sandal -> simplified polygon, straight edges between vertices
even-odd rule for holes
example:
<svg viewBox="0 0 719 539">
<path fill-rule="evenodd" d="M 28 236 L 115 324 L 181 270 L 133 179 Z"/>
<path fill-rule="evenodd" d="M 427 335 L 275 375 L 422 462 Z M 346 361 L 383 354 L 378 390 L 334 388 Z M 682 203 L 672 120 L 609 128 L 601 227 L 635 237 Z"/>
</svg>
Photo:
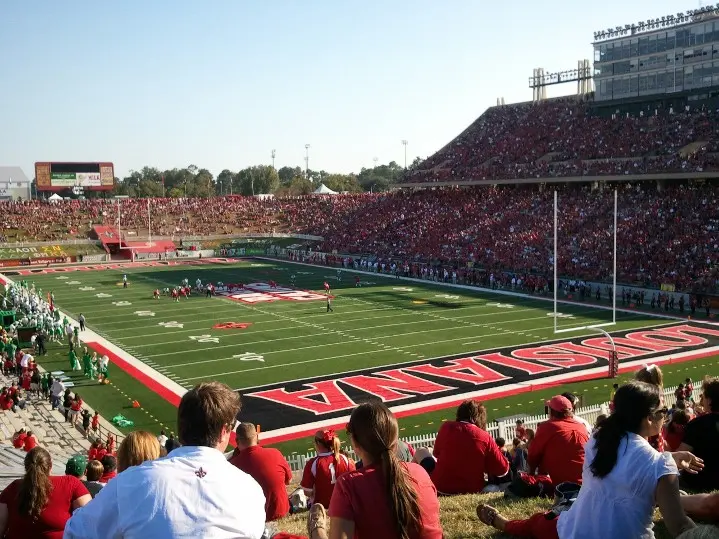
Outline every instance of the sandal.
<svg viewBox="0 0 719 539">
<path fill-rule="evenodd" d="M 312 539 L 313 533 L 318 530 L 322 529 L 322 530 L 326 529 L 327 521 L 327 514 L 325 509 L 322 504 L 316 503 L 318 504 L 313 504 L 310 510 L 307 523 L 309 538 Z"/>
<path fill-rule="evenodd" d="M 493 508 L 489 506 L 484 504 L 479 504 L 476 511 L 479 519 L 482 523 L 492 527 L 494 527 L 495 522 L 498 512 Z"/>
</svg>

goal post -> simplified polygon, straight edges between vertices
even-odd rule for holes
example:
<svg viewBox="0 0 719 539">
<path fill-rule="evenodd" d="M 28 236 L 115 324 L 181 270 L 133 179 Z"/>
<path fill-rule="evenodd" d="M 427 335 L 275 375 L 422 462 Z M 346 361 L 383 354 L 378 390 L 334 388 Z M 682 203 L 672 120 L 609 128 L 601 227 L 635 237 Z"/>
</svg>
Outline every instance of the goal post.
<svg viewBox="0 0 719 539">
<path fill-rule="evenodd" d="M 597 331 L 608 337 L 612 348 L 608 353 L 609 377 L 616 377 L 618 372 L 618 356 L 613 338 L 604 328 L 616 325 L 617 264 L 617 234 L 618 212 L 618 192 L 615 187 L 614 194 L 613 237 L 612 255 L 613 263 L 611 295 L 612 303 L 612 321 L 601 323 L 563 328 L 559 328 L 558 319 L 562 316 L 558 309 L 559 301 L 559 287 L 558 268 L 559 262 L 558 239 L 558 191 L 554 189 L 554 206 L 553 235 L 554 247 L 553 251 L 554 293 L 553 303 L 554 333 L 559 334 L 584 331 Z"/>
</svg>

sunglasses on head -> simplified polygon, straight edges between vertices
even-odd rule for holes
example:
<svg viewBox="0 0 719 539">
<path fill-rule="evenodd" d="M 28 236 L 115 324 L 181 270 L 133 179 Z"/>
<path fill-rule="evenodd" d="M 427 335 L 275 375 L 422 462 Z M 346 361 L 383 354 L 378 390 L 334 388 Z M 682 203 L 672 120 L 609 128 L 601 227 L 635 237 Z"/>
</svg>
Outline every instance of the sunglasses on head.
<svg viewBox="0 0 719 539">
<path fill-rule="evenodd" d="M 667 407 L 663 407 L 653 412 L 652 415 L 656 418 L 658 418 L 666 416 L 668 412 L 668 408 Z"/>
</svg>

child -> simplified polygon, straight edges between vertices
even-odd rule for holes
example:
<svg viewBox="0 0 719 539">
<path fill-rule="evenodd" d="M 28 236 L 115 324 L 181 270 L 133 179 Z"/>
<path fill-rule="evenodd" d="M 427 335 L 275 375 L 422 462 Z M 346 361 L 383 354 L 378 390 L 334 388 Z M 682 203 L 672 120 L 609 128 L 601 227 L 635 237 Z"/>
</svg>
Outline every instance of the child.
<svg viewBox="0 0 719 539">
<path fill-rule="evenodd" d="M 82 413 L 82 426 L 84 434 L 84 436 L 86 439 L 88 438 L 90 423 L 91 422 L 90 413 L 87 409 L 84 409 Z"/>
<path fill-rule="evenodd" d="M 515 433 L 515 437 L 524 442 L 527 441 L 527 432 L 524 426 L 524 421 L 519 418 L 516 422 Z"/>
<path fill-rule="evenodd" d="M 92 419 L 92 429 L 96 436 L 97 435 L 99 427 L 99 422 L 100 416 L 98 411 L 95 411 L 95 413 Z"/>
</svg>

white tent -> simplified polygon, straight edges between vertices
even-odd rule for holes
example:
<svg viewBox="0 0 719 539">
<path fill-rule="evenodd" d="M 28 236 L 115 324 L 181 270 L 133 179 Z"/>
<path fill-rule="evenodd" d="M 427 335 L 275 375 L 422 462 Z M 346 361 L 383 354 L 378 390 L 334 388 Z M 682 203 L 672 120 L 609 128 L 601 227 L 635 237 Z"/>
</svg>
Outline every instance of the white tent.
<svg viewBox="0 0 719 539">
<path fill-rule="evenodd" d="M 48 201 L 52 202 L 56 202 L 61 201 L 64 199 L 56 193 L 55 193 L 49 197 L 48 200 Z"/>
<path fill-rule="evenodd" d="M 330 189 L 323 184 L 319 184 L 321 185 L 314 191 L 314 194 L 318 194 L 333 195 L 338 194 L 338 193 Z"/>
</svg>

